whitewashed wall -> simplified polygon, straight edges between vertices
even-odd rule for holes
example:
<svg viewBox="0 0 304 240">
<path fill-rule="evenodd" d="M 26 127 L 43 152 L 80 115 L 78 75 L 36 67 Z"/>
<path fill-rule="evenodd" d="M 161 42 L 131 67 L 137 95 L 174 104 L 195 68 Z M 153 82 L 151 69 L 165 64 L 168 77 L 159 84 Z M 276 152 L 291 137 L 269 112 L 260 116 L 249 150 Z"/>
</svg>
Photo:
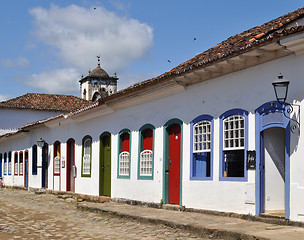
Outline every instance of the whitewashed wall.
<svg viewBox="0 0 304 240">
<path fill-rule="evenodd" d="M 0 135 L 5 133 L 12 129 L 16 129 L 21 126 L 34 122 L 38 120 L 46 119 L 59 114 L 61 114 L 57 112 L 47 111 L 43 111 L 19 109 L 0 109 Z"/>
<path fill-rule="evenodd" d="M 70 137 L 76 140 L 75 157 L 75 162 L 77 166 L 77 176 L 75 184 L 75 192 L 94 195 L 99 195 L 99 136 L 106 131 L 112 133 L 112 180 L 111 185 L 112 197 L 124 198 L 158 203 L 162 200 L 163 172 L 163 150 L 164 123 L 173 118 L 177 118 L 183 121 L 183 156 L 182 205 L 188 207 L 251 214 L 255 214 L 255 207 L 254 203 L 245 204 L 245 200 L 250 196 L 254 196 L 255 178 L 255 170 L 248 171 L 248 182 L 241 182 L 219 181 L 219 135 L 219 116 L 228 110 L 239 108 L 249 111 L 248 122 L 249 126 L 248 137 L 248 150 L 255 150 L 255 109 L 265 103 L 275 99 L 272 83 L 280 72 L 291 81 L 288 101 L 295 101 L 303 105 L 303 95 L 304 84 L 302 71 L 303 55 L 292 55 L 280 59 L 223 76 L 188 87 L 183 91 L 174 95 L 117 111 L 112 114 L 83 121 L 69 118 L 52 127 L 41 127 L 28 133 L 19 134 L 14 137 L 0 140 L 0 152 L 28 149 L 30 161 L 31 159 L 31 147 L 41 136 L 49 145 L 50 160 L 49 175 L 49 188 L 59 189 L 59 183 L 54 185 L 52 176 L 53 166 L 53 143 L 57 140 L 61 142 L 61 156 L 66 159 L 66 147 L 65 143 Z M 214 144 L 213 181 L 198 181 L 190 180 L 190 122 L 196 117 L 203 114 L 208 114 L 214 116 Z M 291 154 L 290 161 L 291 169 L 290 204 L 292 220 L 304 220 L 304 180 L 303 176 L 304 168 L 303 127 L 301 136 L 291 133 Z M 138 156 L 138 130 L 147 122 L 155 126 L 154 180 L 137 180 Z M 130 129 L 132 145 L 131 150 L 131 172 L 130 179 L 117 179 L 118 133 L 125 128 Z M 81 172 L 82 137 L 89 135 L 93 138 L 92 151 L 92 170 L 90 179 L 81 177 Z M 41 187 L 41 172 L 38 172 L 38 176 L 29 175 L 30 186 Z M 66 190 L 66 167 L 61 172 L 61 190 Z M 6 184 L 23 184 L 12 177 L 4 176 Z M 31 160 L 29 166 L 29 173 L 31 173 Z"/>
</svg>

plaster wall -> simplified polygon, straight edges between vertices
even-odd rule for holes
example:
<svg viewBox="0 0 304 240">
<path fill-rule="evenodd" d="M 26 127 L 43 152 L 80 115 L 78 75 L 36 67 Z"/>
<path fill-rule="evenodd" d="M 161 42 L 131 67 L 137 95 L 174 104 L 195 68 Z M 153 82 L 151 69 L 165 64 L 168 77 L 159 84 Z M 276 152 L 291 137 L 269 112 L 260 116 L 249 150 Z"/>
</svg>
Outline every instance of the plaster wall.
<svg viewBox="0 0 304 240">
<path fill-rule="evenodd" d="M 60 114 L 60 112 L 43 111 L 19 109 L 0 109 L 0 113 L 1 117 L 0 122 L 0 133 L 3 133 L 7 132 L 12 129 L 16 129 L 21 126 L 34 122 L 38 120 L 46 119 Z"/>
<path fill-rule="evenodd" d="M 49 144 L 50 166 L 53 166 L 52 154 L 53 150 L 52 144 L 57 140 L 64 144 L 69 138 L 75 139 L 75 163 L 77 167 L 77 177 L 75 183 L 75 191 L 81 193 L 95 195 L 99 195 L 99 136 L 105 131 L 111 132 L 112 162 L 112 197 L 132 199 L 159 203 L 162 198 L 163 184 L 163 155 L 164 123 L 173 118 L 177 118 L 183 121 L 183 136 L 182 205 L 189 207 L 251 214 L 255 214 L 255 200 L 254 193 L 256 172 L 248 169 L 248 181 L 219 181 L 220 134 L 219 129 L 220 122 L 219 117 L 222 113 L 235 108 L 240 108 L 248 111 L 248 150 L 254 150 L 260 146 L 255 146 L 255 109 L 267 102 L 274 100 L 274 92 L 271 84 L 280 72 L 292 82 L 289 89 L 288 101 L 302 103 L 303 99 L 302 63 L 304 59 L 303 55 L 292 55 L 280 59 L 223 76 L 188 87 L 176 94 L 135 106 L 117 110 L 110 114 L 102 117 L 97 117 L 84 121 L 77 120 L 77 116 L 63 120 L 61 124 L 38 128 L 27 133 L 20 134 L 0 141 L 0 152 L 14 150 L 29 149 L 41 137 Z M 214 116 L 213 181 L 198 181 L 190 180 L 190 122 L 196 117 L 203 114 L 208 114 Z M 290 158 L 291 200 L 290 204 L 292 220 L 304 219 L 299 213 L 304 213 L 302 206 L 304 191 L 304 179 L 301 174 L 304 170 L 302 137 L 291 134 L 291 141 Z M 137 180 L 138 156 L 138 130 L 147 122 L 155 126 L 154 171 L 154 180 Z M 117 179 L 118 133 L 125 128 L 131 130 L 131 168 L 130 179 Z M 93 139 L 92 154 L 91 177 L 81 177 L 82 138 L 89 134 Z M 38 168 L 38 176 L 29 175 L 30 179 L 30 186 L 41 186 L 41 172 Z M 61 168 L 61 189 L 65 190 L 66 168 Z M 58 188 L 53 183 L 52 172 L 54 167 L 49 167 L 49 188 Z M 62 144 L 61 150 L 62 158 L 66 156 L 66 147 Z M 5 177 L 5 183 L 13 184 L 12 177 Z M 29 152 L 29 171 L 31 174 L 31 152 Z"/>
</svg>

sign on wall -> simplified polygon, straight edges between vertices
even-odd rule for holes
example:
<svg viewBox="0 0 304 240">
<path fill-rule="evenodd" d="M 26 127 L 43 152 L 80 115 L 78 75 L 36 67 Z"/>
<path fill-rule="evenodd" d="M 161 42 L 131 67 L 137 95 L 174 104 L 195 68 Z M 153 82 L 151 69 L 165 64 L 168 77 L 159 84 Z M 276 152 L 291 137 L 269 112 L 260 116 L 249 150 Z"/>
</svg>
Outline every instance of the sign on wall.
<svg viewBox="0 0 304 240">
<path fill-rule="evenodd" d="M 255 170 L 256 168 L 256 151 L 254 150 L 248 150 L 247 153 L 247 161 L 246 159 L 247 170 Z"/>
</svg>

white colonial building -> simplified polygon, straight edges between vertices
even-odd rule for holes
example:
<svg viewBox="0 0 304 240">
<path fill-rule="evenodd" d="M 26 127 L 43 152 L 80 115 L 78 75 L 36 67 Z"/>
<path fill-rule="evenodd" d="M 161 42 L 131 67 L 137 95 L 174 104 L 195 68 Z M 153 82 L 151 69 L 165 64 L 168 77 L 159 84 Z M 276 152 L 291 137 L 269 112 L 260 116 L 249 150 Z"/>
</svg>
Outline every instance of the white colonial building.
<svg viewBox="0 0 304 240">
<path fill-rule="evenodd" d="M 21 186 L 68 191 L 92 195 L 101 195 L 147 202 L 176 204 L 191 208 L 259 215 L 265 212 L 280 212 L 285 214 L 285 218 L 297 221 L 304 221 L 304 163 L 303 112 L 299 110 L 304 106 L 303 82 L 304 42 L 304 26 L 301 26 L 304 7 L 257 27 L 231 37 L 221 43 L 163 74 L 155 78 L 139 83 L 110 95 L 105 95 L 95 103 L 80 110 L 23 126 L 15 132 L 0 137 L 0 158 L 4 183 L 11 186 Z M 276 100 L 273 83 L 281 73 L 290 82 L 287 99 Z"/>
</svg>

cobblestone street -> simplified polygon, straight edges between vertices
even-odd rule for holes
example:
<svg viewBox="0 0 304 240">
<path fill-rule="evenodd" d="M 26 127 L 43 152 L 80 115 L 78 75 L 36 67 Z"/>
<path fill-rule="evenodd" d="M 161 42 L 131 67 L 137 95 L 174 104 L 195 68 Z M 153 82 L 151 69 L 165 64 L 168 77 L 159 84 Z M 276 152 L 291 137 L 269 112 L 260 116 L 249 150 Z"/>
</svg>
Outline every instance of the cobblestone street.
<svg viewBox="0 0 304 240">
<path fill-rule="evenodd" d="M 77 210 L 77 201 L 71 198 L 66 199 L 58 198 L 58 196 L 49 194 L 36 194 L 33 192 L 29 192 L 22 190 L 0 189 L 0 240 L 11 239 L 105 239 L 203 239 L 189 232 L 168 227 L 163 225 L 159 225 L 140 223 L 134 220 L 126 219 L 103 214 Z"/>
</svg>

